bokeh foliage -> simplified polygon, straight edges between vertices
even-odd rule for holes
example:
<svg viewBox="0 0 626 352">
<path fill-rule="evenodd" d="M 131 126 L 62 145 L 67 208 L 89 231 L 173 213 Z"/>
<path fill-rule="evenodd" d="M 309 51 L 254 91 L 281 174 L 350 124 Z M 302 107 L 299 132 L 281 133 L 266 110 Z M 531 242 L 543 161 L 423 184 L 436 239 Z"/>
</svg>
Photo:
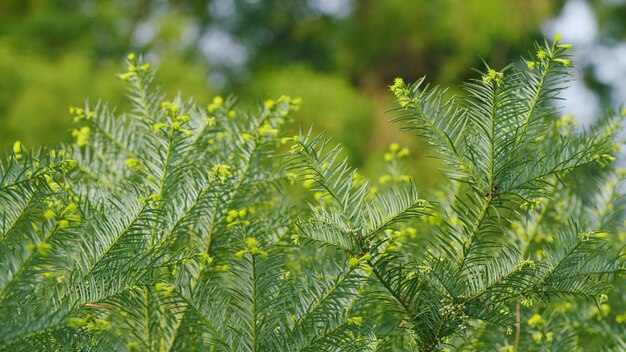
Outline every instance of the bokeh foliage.
<svg viewBox="0 0 626 352">
<path fill-rule="evenodd" d="M 398 129 L 383 123 L 391 117 L 384 112 L 390 101 L 382 92 L 396 75 L 412 79 L 428 74 L 431 81 L 447 85 L 468 78 L 466 67 L 480 67 L 482 57 L 495 68 L 524 52 L 537 36 L 539 25 L 558 10 L 559 2 L 536 0 L 521 2 L 447 0 L 443 1 L 345 1 L 283 0 L 249 1 L 245 0 L 169 1 L 34 0 L 20 1 L 0 0 L 0 124 L 0 145 L 6 149 L 16 138 L 33 147 L 67 138 L 70 118 L 67 112 L 68 105 L 83 105 L 82 99 L 104 98 L 116 105 L 124 104 L 121 92 L 111 78 L 122 57 L 129 52 L 141 52 L 154 64 L 163 63 L 159 69 L 162 87 L 169 91 L 181 86 L 185 94 L 210 101 L 212 94 L 226 89 L 244 97 L 277 92 L 303 97 L 305 102 L 298 118 L 306 125 L 312 122 L 321 130 L 329 130 L 347 146 L 347 150 L 355 163 L 368 165 L 367 155 L 380 156 L 387 145 L 396 139 Z"/>
</svg>

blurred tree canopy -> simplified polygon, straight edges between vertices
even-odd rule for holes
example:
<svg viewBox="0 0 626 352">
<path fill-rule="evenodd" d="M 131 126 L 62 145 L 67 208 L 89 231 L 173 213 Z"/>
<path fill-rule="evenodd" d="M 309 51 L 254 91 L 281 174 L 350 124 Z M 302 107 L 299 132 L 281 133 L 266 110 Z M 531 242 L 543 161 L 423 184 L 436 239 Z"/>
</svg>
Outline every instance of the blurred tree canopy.
<svg viewBox="0 0 626 352">
<path fill-rule="evenodd" d="M 467 66 L 481 67 L 481 59 L 496 67 L 524 53 L 539 36 L 541 23 L 555 14 L 563 2 L 539 0 L 514 1 L 416 0 L 262 0 L 158 0 L 0 0 L 0 144 L 6 149 L 16 138 L 31 146 L 57 141 L 68 137 L 68 105 L 82 105 L 84 99 L 105 99 L 116 105 L 123 102 L 121 87 L 112 77 L 123 70 L 120 64 L 124 55 L 131 51 L 141 53 L 152 63 L 160 66 L 158 79 L 168 94 L 175 94 L 179 88 L 185 96 L 206 97 L 206 103 L 217 93 L 232 91 L 245 98 L 284 94 L 303 97 L 304 103 L 299 117 L 303 126 L 314 124 L 319 130 L 326 129 L 346 146 L 356 164 L 364 164 L 370 156 L 379 157 L 388 143 L 398 140 L 396 127 L 381 123 L 390 117 L 383 112 L 390 106 L 390 97 L 385 90 L 396 75 L 412 80 L 424 75 L 432 82 L 447 85 L 467 78 Z"/>
<path fill-rule="evenodd" d="M 614 104 L 624 104 L 623 100 L 626 95 L 626 84 L 623 79 L 626 74 L 626 0 L 588 0 L 595 16 L 597 33 L 594 38 L 593 48 L 589 51 L 593 53 L 590 61 L 584 69 L 584 80 L 587 86 L 597 94 L 601 106 L 610 106 Z"/>
</svg>

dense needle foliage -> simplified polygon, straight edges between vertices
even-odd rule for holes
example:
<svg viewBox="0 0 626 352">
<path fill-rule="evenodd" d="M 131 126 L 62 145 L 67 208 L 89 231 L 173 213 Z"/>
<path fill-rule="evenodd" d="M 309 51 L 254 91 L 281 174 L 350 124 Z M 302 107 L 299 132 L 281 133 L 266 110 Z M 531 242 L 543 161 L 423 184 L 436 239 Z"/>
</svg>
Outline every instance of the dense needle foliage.
<svg viewBox="0 0 626 352">
<path fill-rule="evenodd" d="M 571 117 L 557 118 L 552 104 L 569 78 L 568 45 L 552 42 L 539 47 L 521 67 L 511 66 L 499 71 L 488 68 L 464 87 L 466 95 L 448 99 L 444 90 L 426 85 L 423 79 L 408 85 L 398 78 L 390 88 L 398 99 L 397 122 L 429 143 L 431 152 L 440 159 L 447 179 L 436 189 L 420 190 L 403 171 L 399 160 L 409 152 L 393 144 L 385 158 L 390 168 L 375 186 L 357 173 L 341 155 L 342 151 L 325 137 L 304 132 L 284 138 L 281 130 L 300 101 L 286 97 L 261 102 L 256 110 L 241 111 L 233 98 L 216 97 L 208 108 L 177 98 L 169 101 L 152 86 L 153 71 L 133 55 L 128 56 L 129 69 L 119 77 L 128 82 L 133 111 L 121 113 L 103 104 L 70 109 L 76 119 L 75 144 L 31 152 L 17 142 L 0 167 L 0 351 L 397 351 L 484 350 L 503 351 L 624 350 L 625 297 L 622 285 L 623 199 L 618 187 L 625 174 L 612 166 L 621 142 L 618 128 L 625 115 L 610 114 L 582 132 Z"/>
</svg>

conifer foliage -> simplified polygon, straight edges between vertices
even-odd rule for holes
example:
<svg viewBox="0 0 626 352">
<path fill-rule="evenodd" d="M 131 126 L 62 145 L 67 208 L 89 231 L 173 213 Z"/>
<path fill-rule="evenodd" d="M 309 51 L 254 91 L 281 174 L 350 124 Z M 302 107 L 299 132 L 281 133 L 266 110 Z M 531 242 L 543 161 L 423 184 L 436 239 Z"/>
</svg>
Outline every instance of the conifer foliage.
<svg viewBox="0 0 626 352">
<path fill-rule="evenodd" d="M 393 144 L 385 158 L 390 168 L 377 185 L 361 176 L 342 156 L 342 149 L 324 136 L 305 131 L 288 138 L 282 131 L 301 102 L 285 96 L 259 103 L 257 109 L 241 110 L 234 98 L 215 97 L 207 108 L 177 97 L 170 101 L 153 86 L 153 69 L 132 54 L 128 58 L 129 69 L 118 77 L 127 82 L 133 111 L 120 113 L 102 103 L 73 109 L 75 144 L 32 151 L 17 142 L 0 166 L 0 351 L 299 351 L 588 350 L 623 350 L 626 315 L 620 242 L 624 242 L 624 201 L 618 185 L 626 174 L 612 165 L 621 144 L 620 127 L 625 114 L 609 114 L 582 132 L 571 116 L 557 118 L 553 104 L 569 79 L 569 46 L 556 39 L 539 46 L 522 67 L 511 65 L 499 71 L 488 67 L 479 78 L 463 85 L 464 93 L 455 98 L 421 79 L 411 85 L 398 78 L 390 88 L 398 99 L 396 121 L 430 145 L 429 152 L 440 159 L 446 178 L 437 189 L 419 190 L 398 161 L 409 152 Z"/>
</svg>

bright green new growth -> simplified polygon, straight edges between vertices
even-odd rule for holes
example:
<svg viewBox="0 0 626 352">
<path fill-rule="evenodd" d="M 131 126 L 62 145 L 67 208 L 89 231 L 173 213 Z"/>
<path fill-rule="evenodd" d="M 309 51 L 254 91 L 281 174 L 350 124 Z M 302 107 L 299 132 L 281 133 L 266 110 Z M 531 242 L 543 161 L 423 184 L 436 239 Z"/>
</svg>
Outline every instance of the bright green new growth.
<svg viewBox="0 0 626 352">
<path fill-rule="evenodd" d="M 424 139 L 441 160 L 447 179 L 438 189 L 421 191 L 401 173 L 399 160 L 409 152 L 393 144 L 385 158 L 391 168 L 375 188 L 340 157 L 341 149 L 322 136 L 305 133 L 286 138 L 280 132 L 300 100 L 287 97 L 261 102 L 255 111 L 240 111 L 234 99 L 217 97 L 205 108 L 179 98 L 167 100 L 151 86 L 153 71 L 136 56 L 128 56 L 129 69 L 119 77 L 129 84 L 133 112 L 118 114 L 103 104 L 70 109 L 76 120 L 75 145 L 33 153 L 17 142 L 0 168 L 0 351 L 66 350 L 97 351 L 321 351 L 557 350 L 616 349 L 623 347 L 624 297 L 610 286 L 619 286 L 623 265 L 616 242 L 624 240 L 623 201 L 617 186 L 625 174 L 611 166 L 621 141 L 616 137 L 624 115 L 607 115 L 584 133 L 576 132 L 571 117 L 556 119 L 552 103 L 568 79 L 569 47 L 556 41 L 537 48 L 536 55 L 521 66 L 488 71 L 464 86 L 466 95 L 446 100 L 442 90 L 424 84 L 424 78 L 409 86 L 398 78 L 391 87 L 400 104 L 398 122 Z"/>
</svg>

